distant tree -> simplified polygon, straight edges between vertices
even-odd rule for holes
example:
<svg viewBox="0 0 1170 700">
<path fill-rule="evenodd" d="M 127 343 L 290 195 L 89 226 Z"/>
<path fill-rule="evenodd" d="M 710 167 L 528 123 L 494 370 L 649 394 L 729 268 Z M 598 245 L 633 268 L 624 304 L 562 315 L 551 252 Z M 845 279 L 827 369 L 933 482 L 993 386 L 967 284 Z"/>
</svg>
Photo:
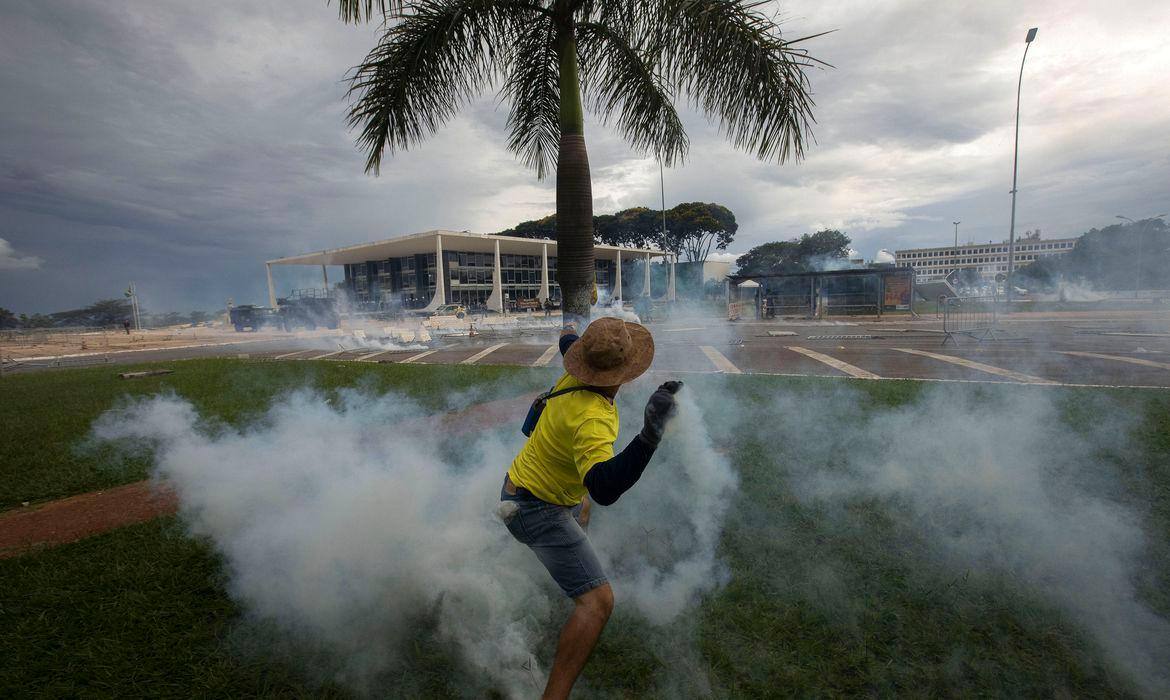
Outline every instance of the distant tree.
<svg viewBox="0 0 1170 700">
<path fill-rule="evenodd" d="M 641 207 L 636 207 L 617 212 L 611 215 L 594 216 L 594 230 L 597 241 L 607 245 L 641 247 L 659 246 L 662 232 L 662 211 Z"/>
<path fill-rule="evenodd" d="M 721 205 L 712 203 L 693 202 L 679 205 L 667 211 L 666 224 L 667 232 L 663 247 L 677 254 L 684 255 L 688 261 L 702 262 L 706 260 L 712 248 L 723 250 L 733 241 L 738 225 L 731 210 Z"/>
<path fill-rule="evenodd" d="M 1018 285 L 1040 289 L 1046 289 L 1057 286 L 1060 280 L 1074 281 L 1101 290 L 1129 290 L 1138 287 L 1160 289 L 1170 288 L 1170 227 L 1163 220 L 1154 218 L 1125 224 L 1113 224 L 1100 229 L 1093 228 L 1083 234 L 1072 251 L 1064 255 L 1044 257 L 1043 253 L 1034 261 L 1017 269 Z"/>
<path fill-rule="evenodd" d="M 811 271 L 817 269 L 818 261 L 829 259 L 847 259 L 851 239 L 845 234 L 837 230 L 825 229 L 812 234 L 804 234 L 798 239 L 767 243 L 753 248 L 736 260 L 740 274 L 755 274 Z"/>
<path fill-rule="evenodd" d="M 1043 257 L 1017 270 L 1013 285 L 1035 291 L 1050 291 L 1058 286 L 1060 280 L 1064 275 L 1062 259 L 1058 257 Z"/>
<path fill-rule="evenodd" d="M 550 215 L 541 219 L 525 221 L 518 224 L 513 228 L 499 232 L 499 235 L 539 239 L 556 240 L 556 215 Z"/>
<path fill-rule="evenodd" d="M 40 314 L 34 314 L 31 316 L 24 314 L 20 314 L 20 327 L 25 328 L 46 328 L 55 325 L 54 321 L 51 317 Z"/>
<path fill-rule="evenodd" d="M 196 325 L 207 322 L 210 318 L 210 316 L 206 311 L 191 311 L 188 316 L 189 322 L 194 325 Z"/>
<path fill-rule="evenodd" d="M 98 301 L 84 308 L 54 313 L 50 315 L 54 325 L 67 326 L 101 326 L 118 325 L 131 316 L 131 307 L 128 299 L 107 299 Z"/>
<path fill-rule="evenodd" d="M 173 326 L 188 323 L 188 317 L 180 312 L 167 312 L 167 313 L 155 316 L 154 325 L 163 326 Z"/>
<path fill-rule="evenodd" d="M 0 307 L 0 329 L 9 329 L 19 327 L 20 321 L 16 315 L 13 312 L 6 308 Z"/>
<path fill-rule="evenodd" d="M 594 216 L 593 228 L 596 241 L 607 245 L 639 247 L 658 247 L 682 255 L 693 261 L 704 261 L 712 248 L 724 250 L 733 240 L 738 227 L 733 212 L 725 206 L 713 203 L 693 202 L 678 205 L 666 211 L 666 238 L 663 237 L 663 211 L 642 207 L 629 208 L 612 214 Z M 499 235 L 544 239 L 556 239 L 556 216 L 552 215 L 541 219 L 522 222 L 511 229 L 501 231 Z"/>
</svg>

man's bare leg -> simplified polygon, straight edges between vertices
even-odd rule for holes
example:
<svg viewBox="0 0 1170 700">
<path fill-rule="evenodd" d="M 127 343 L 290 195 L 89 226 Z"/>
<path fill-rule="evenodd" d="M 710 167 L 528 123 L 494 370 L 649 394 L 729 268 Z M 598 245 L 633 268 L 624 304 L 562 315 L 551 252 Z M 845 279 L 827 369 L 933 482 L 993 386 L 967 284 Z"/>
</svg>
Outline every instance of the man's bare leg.
<svg viewBox="0 0 1170 700">
<path fill-rule="evenodd" d="M 613 595 L 611 586 L 606 583 L 574 599 L 574 610 L 561 631 L 554 660 L 546 688 L 542 697 L 546 700 L 558 700 L 567 699 L 572 688 L 594 648 L 613 608 Z"/>
</svg>

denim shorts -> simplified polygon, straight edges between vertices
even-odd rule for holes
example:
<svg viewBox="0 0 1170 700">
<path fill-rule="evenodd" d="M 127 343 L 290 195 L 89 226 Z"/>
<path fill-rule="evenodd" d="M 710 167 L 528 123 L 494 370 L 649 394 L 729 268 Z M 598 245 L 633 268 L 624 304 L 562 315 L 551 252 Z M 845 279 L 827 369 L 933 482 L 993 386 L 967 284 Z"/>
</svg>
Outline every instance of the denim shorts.
<svg viewBox="0 0 1170 700">
<path fill-rule="evenodd" d="M 586 534 L 577 520 L 582 505 L 564 506 L 545 502 L 525 492 L 510 495 L 502 489 L 500 514 L 512 536 L 533 551 L 566 596 L 575 598 L 609 582 Z"/>
</svg>

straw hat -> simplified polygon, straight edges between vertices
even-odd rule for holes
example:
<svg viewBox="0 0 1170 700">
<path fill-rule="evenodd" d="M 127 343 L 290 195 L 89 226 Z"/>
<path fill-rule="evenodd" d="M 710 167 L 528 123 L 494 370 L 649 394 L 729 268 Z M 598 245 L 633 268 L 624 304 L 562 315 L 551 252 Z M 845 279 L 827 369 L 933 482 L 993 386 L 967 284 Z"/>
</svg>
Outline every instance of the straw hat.
<svg viewBox="0 0 1170 700">
<path fill-rule="evenodd" d="M 641 375 L 651 364 L 654 354 L 654 341 L 649 331 L 641 325 L 616 318 L 598 318 L 589 325 L 580 339 L 572 344 L 564 358 L 564 369 L 572 376 L 581 381 L 594 386 L 612 386 L 629 382 Z"/>
</svg>

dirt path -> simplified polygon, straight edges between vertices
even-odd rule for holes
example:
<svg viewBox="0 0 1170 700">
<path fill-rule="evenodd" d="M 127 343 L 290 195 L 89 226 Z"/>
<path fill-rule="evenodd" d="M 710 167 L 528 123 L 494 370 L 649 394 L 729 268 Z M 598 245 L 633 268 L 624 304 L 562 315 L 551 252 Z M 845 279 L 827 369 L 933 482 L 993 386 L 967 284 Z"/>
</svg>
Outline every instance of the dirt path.
<svg viewBox="0 0 1170 700">
<path fill-rule="evenodd" d="M 163 484 L 141 481 L 44 503 L 40 505 L 0 513 L 0 559 L 17 556 L 45 548 L 73 542 L 117 528 L 144 522 L 177 512 L 179 503 L 176 494 Z M 437 430 L 449 435 L 459 435 L 514 423 L 518 432 L 532 396 L 522 396 L 472 405 L 464 409 L 416 419 L 434 423 Z"/>
<path fill-rule="evenodd" d="M 42 505 L 8 512 L 0 515 L 0 559 L 16 556 L 45 547 L 72 542 L 119 527 L 140 523 L 175 512 L 178 502 L 174 493 L 164 487 L 143 481 L 79 495 L 46 503 Z"/>
</svg>

